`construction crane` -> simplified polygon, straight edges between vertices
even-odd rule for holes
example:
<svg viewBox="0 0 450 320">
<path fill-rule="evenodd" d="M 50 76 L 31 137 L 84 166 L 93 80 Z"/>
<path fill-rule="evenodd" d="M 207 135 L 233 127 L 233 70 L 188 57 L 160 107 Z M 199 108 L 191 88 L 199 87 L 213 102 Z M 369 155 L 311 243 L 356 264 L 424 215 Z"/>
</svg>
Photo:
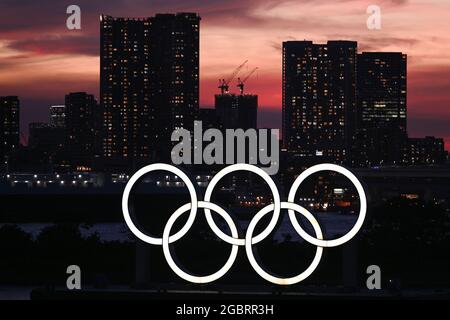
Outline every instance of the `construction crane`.
<svg viewBox="0 0 450 320">
<path fill-rule="evenodd" d="M 219 84 L 221 84 L 217 87 L 222 90 L 221 91 L 222 94 L 229 93 L 229 84 L 237 75 L 240 71 L 246 64 L 249 61 L 247 60 L 246 60 L 234 70 L 232 74 L 226 79 L 219 79 Z"/>
<path fill-rule="evenodd" d="M 244 87 L 245 83 L 253 74 L 257 69 L 258 71 L 258 67 L 255 67 L 242 81 L 239 77 L 237 86 L 240 90 L 240 94 L 243 95 L 244 91 Z"/>
</svg>

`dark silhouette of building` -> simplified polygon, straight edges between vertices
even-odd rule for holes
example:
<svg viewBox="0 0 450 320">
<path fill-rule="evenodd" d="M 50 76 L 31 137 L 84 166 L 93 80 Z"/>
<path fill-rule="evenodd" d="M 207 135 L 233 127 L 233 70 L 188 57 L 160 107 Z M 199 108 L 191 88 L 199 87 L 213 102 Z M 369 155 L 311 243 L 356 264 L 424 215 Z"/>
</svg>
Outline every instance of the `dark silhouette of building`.
<svg viewBox="0 0 450 320">
<path fill-rule="evenodd" d="M 170 139 L 173 129 L 181 127 L 192 129 L 199 103 L 199 27 L 200 17 L 193 13 L 178 13 L 176 14 L 158 14 L 153 17 L 141 19 L 117 18 L 101 15 L 101 47 L 100 94 L 103 113 L 102 155 L 110 166 L 122 166 L 127 167 L 157 160 L 170 159 Z"/>
<path fill-rule="evenodd" d="M 358 55 L 358 84 L 357 88 L 358 104 L 358 132 L 354 157 L 355 165 L 362 165 L 399 164 L 402 160 L 402 149 L 407 140 L 407 59 L 406 54 L 386 52 L 365 52 Z"/>
<path fill-rule="evenodd" d="M 407 133 L 407 119 L 406 115 L 407 111 L 407 56 L 401 53 L 379 52 L 365 52 L 358 55 L 358 108 L 359 112 L 358 119 L 363 127 L 368 128 L 372 127 L 377 128 L 394 128 L 404 133 Z"/>
<path fill-rule="evenodd" d="M 203 122 L 202 123 L 203 130 L 220 128 L 219 123 L 217 116 L 216 110 L 211 108 L 201 108 L 199 109 L 198 120 Z"/>
<path fill-rule="evenodd" d="M 151 102 L 156 114 L 157 142 L 156 146 L 161 148 L 158 153 L 164 161 L 170 159 L 170 153 L 171 133 L 178 128 L 184 128 L 192 131 L 199 107 L 199 37 L 200 17 L 194 13 L 178 13 L 176 14 L 158 14 L 150 19 L 151 23 L 150 32 L 150 76 Z"/>
<path fill-rule="evenodd" d="M 404 149 L 403 159 L 403 163 L 409 165 L 437 165 L 445 163 L 447 155 L 444 146 L 444 140 L 441 138 L 437 138 L 430 136 L 423 138 L 409 138 L 405 148 Z"/>
<path fill-rule="evenodd" d="M 49 110 L 50 112 L 50 125 L 54 127 L 65 127 L 65 106 L 63 105 L 59 105 L 57 106 L 51 106 Z"/>
<path fill-rule="evenodd" d="M 66 136 L 67 140 L 66 147 L 66 153 L 73 170 L 80 171 L 88 171 L 92 170 L 94 154 L 96 125 L 95 116 L 98 108 L 97 103 L 93 95 L 81 92 L 67 94 L 65 100 L 66 112 L 65 116 L 66 130 Z"/>
<path fill-rule="evenodd" d="M 239 95 L 226 93 L 227 94 L 219 94 L 215 95 L 215 110 L 221 127 L 225 129 L 241 129 L 246 130 L 252 128 L 257 129 L 258 95 L 244 94 Z"/>
<path fill-rule="evenodd" d="M 283 43 L 283 109 L 283 145 L 289 153 L 302 161 L 343 163 L 348 161 L 356 124 L 356 65 L 357 43 L 352 41 L 329 41 L 325 44 L 314 44 L 310 41 L 288 41 Z"/>
<path fill-rule="evenodd" d="M 101 15 L 100 32 L 100 99 L 103 112 L 102 156 L 108 160 L 109 165 L 123 161 L 128 164 L 128 160 L 136 158 L 149 158 L 151 142 L 150 131 L 154 124 L 155 114 L 151 111 L 150 100 L 150 41 L 149 37 L 150 19 L 138 19 L 116 18 Z"/>
<path fill-rule="evenodd" d="M 19 100 L 17 96 L 4 96 L 0 98 L 0 142 L 1 140 L 0 149 L 0 159 L 1 163 L 0 167 L 4 169 L 4 170 L 8 170 L 8 159 L 12 152 L 19 148 L 20 140 L 20 104 Z"/>
<path fill-rule="evenodd" d="M 43 169 L 49 171 L 58 170 L 62 160 L 64 160 L 61 157 L 63 153 L 66 140 L 65 127 L 57 126 L 47 123 L 29 123 L 29 132 L 28 147 L 33 155 L 36 169 Z"/>
</svg>

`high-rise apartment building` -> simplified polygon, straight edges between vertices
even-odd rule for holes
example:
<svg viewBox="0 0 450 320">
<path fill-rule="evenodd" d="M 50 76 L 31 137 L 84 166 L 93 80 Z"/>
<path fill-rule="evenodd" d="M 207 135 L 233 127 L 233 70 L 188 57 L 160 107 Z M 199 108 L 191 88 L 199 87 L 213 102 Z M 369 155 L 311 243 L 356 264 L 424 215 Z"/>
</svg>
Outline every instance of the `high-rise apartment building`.
<svg viewBox="0 0 450 320">
<path fill-rule="evenodd" d="M 66 134 L 67 139 L 66 146 L 68 159 L 72 166 L 76 170 L 91 170 L 94 156 L 96 126 L 95 117 L 98 108 L 97 103 L 93 95 L 81 92 L 66 94 L 65 101 L 66 108 L 65 112 Z"/>
<path fill-rule="evenodd" d="M 400 164 L 402 157 L 401 149 L 407 141 L 407 56 L 401 53 L 385 52 L 365 52 L 357 56 L 358 71 L 357 75 L 358 81 L 357 89 L 358 105 L 358 131 L 355 148 L 354 165 L 361 165 Z"/>
<path fill-rule="evenodd" d="M 100 91 L 101 106 L 103 111 L 102 156 L 106 161 L 127 166 L 163 159 L 170 156 L 170 137 L 173 130 L 179 127 L 191 129 L 199 104 L 199 27 L 200 17 L 193 13 L 179 13 L 175 14 L 157 14 L 156 16 L 142 19 L 120 18 L 101 16 Z"/>
<path fill-rule="evenodd" d="M 357 43 L 352 41 L 329 41 L 325 44 L 314 44 L 310 41 L 288 41 L 283 43 L 283 143 L 285 148 L 293 155 L 306 161 L 319 162 L 329 161 L 337 163 L 343 163 L 348 161 L 355 131 L 356 121 L 356 65 Z"/>
</svg>

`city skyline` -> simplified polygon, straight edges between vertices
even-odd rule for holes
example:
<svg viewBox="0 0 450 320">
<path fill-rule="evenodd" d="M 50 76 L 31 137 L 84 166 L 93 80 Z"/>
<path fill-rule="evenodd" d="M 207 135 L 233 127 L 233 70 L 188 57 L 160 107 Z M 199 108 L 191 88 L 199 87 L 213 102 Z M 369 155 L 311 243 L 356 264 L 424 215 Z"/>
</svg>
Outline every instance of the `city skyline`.
<svg viewBox="0 0 450 320">
<path fill-rule="evenodd" d="M 193 119 L 206 120 L 206 127 L 256 129 L 258 102 L 258 96 L 244 93 L 244 83 L 249 76 L 237 81 L 241 84 L 239 96 L 228 91 L 230 78 L 222 81 L 221 94 L 215 95 L 215 109 L 198 109 L 198 87 L 199 53 L 198 40 L 200 19 L 196 13 L 179 13 L 175 14 L 160 14 L 144 19 L 103 16 L 100 21 L 102 50 L 101 59 L 101 96 L 103 101 L 98 104 L 93 95 L 83 92 L 66 94 L 65 106 L 51 106 L 48 111 L 50 123 L 30 123 L 30 149 L 38 158 L 37 162 L 51 170 L 56 168 L 80 171 L 124 169 L 123 164 L 133 167 L 140 162 L 162 161 L 164 151 L 159 149 L 169 138 L 162 133 L 181 127 L 189 129 Z M 337 40 L 315 45 L 312 41 L 291 41 L 283 41 L 283 146 L 290 156 L 285 159 L 294 164 L 324 161 L 360 167 L 392 165 L 442 165 L 448 158 L 442 138 L 427 136 L 423 138 L 410 138 L 407 131 L 407 55 L 400 52 L 368 52 L 357 54 L 358 42 Z M 21 152 L 14 153 L 14 145 L 18 145 L 19 101 L 14 97 L 3 97 L 5 115 L 2 121 L 5 134 L 13 136 L 15 143 L 4 154 L 13 160 L 4 159 L 7 172 Z M 234 78 L 247 61 L 232 73 Z M 153 134 L 148 128 L 158 128 Z M 171 71 L 161 75 L 160 70 Z"/>
<path fill-rule="evenodd" d="M 306 38 L 315 42 L 325 42 L 332 39 L 357 40 L 359 45 L 359 51 L 400 51 L 408 54 L 408 105 L 410 134 L 414 137 L 428 135 L 443 136 L 446 140 L 446 148 L 449 149 L 450 131 L 447 124 L 450 119 L 450 95 L 448 91 L 450 68 L 450 52 L 443 33 L 450 19 L 435 19 L 436 14 L 445 15 L 448 5 L 442 1 L 383 1 L 379 3 L 382 10 L 382 29 L 377 31 L 368 30 L 366 26 L 368 1 L 346 1 L 335 4 L 328 4 L 323 1 L 292 2 L 252 1 L 242 3 L 235 1 L 222 2 L 210 1 L 207 5 L 194 1 L 180 3 L 176 1 L 162 2 L 157 1 L 151 5 L 138 1 L 125 5 L 114 1 L 106 7 L 84 1 L 78 1 L 82 11 L 82 31 L 68 31 L 65 26 L 65 10 L 68 4 L 47 0 L 42 3 L 42 14 L 29 10 L 26 1 L 20 4 L 3 2 L 1 9 L 6 13 L 10 10 L 20 10 L 23 14 L 21 20 L 15 15 L 8 15 L 0 24 L 2 71 L 0 78 L 0 91 L 2 95 L 18 95 L 22 101 L 23 113 L 21 128 L 25 132 L 28 123 L 45 119 L 48 106 L 62 103 L 65 95 L 70 92 L 84 91 L 94 94 L 98 99 L 99 85 L 99 58 L 98 25 L 100 13 L 122 16 L 149 16 L 157 12 L 196 11 L 202 18 L 200 49 L 200 107 L 212 107 L 219 77 L 228 74 L 245 59 L 249 59 L 249 68 L 259 66 L 258 72 L 247 85 L 248 91 L 259 95 L 261 115 L 260 127 L 281 127 L 281 43 L 285 40 Z M 417 35 L 417 39 L 410 37 L 413 33 Z M 238 90 L 232 83 L 232 90 Z M 414 10 L 414 15 L 407 15 Z"/>
</svg>

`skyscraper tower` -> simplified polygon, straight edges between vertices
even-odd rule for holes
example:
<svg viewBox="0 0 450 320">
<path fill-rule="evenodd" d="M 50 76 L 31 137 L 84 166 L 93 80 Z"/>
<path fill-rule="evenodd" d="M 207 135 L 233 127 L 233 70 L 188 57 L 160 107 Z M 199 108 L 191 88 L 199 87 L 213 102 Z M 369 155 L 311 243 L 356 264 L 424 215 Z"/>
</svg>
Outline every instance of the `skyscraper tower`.
<svg viewBox="0 0 450 320">
<path fill-rule="evenodd" d="M 150 41 L 149 37 L 150 19 L 140 19 L 114 18 L 109 16 L 101 16 L 100 31 L 101 40 L 100 47 L 100 101 L 103 115 L 102 142 L 102 155 L 109 165 L 118 164 L 126 164 L 134 158 L 150 158 L 150 129 L 155 116 L 150 109 L 150 51 L 149 47 Z"/>
<path fill-rule="evenodd" d="M 358 104 L 358 132 L 356 154 L 357 165 L 398 164 L 401 160 L 401 150 L 407 138 L 407 56 L 401 53 L 385 52 L 365 52 L 358 55 L 358 84 L 357 88 Z"/>
<path fill-rule="evenodd" d="M 176 14 L 157 14 L 156 16 L 142 19 L 116 18 L 101 15 L 101 47 L 100 96 L 103 115 L 102 153 L 104 158 L 110 163 L 120 164 L 130 169 L 130 165 L 137 165 L 163 159 L 170 156 L 170 137 L 173 130 L 179 127 L 192 128 L 195 115 L 199 105 L 199 27 L 200 17 L 193 13 L 178 13 Z"/>
<path fill-rule="evenodd" d="M 66 112 L 65 120 L 66 124 L 66 135 L 67 139 L 66 144 L 69 162 L 75 170 L 80 171 L 86 170 L 88 171 L 92 170 L 92 164 L 94 156 L 95 138 L 95 130 L 96 126 L 95 121 L 95 114 L 97 111 L 97 103 L 93 95 L 88 94 L 84 92 L 69 93 L 65 98 Z"/>
<path fill-rule="evenodd" d="M 193 13 L 178 13 L 176 14 L 158 14 L 150 19 L 151 23 L 150 34 L 150 87 L 151 93 L 150 100 L 155 110 L 157 119 L 158 135 L 159 139 L 158 144 L 164 147 L 160 153 L 170 156 L 170 148 L 167 148 L 173 130 L 182 127 L 192 131 L 194 120 L 199 110 L 199 29 L 200 17 Z"/>
<path fill-rule="evenodd" d="M 391 128 L 406 133 L 407 129 L 406 105 L 407 99 L 407 54 L 388 52 L 365 52 L 358 55 L 358 105 L 360 125 L 366 128 Z"/>
<path fill-rule="evenodd" d="M 329 161 L 337 163 L 344 163 L 348 160 L 356 123 L 356 63 L 357 43 L 352 41 L 329 41 L 325 44 L 314 44 L 310 41 L 289 41 L 283 43 L 283 143 L 290 153 L 308 161 Z"/>
</svg>

